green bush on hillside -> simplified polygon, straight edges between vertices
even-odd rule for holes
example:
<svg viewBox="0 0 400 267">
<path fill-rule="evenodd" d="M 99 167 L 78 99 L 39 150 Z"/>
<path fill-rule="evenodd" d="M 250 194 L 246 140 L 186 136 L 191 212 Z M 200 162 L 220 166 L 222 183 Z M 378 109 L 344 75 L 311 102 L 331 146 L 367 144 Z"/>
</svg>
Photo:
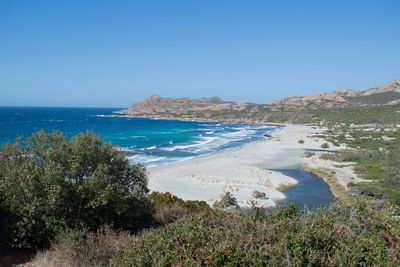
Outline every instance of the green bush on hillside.
<svg viewBox="0 0 400 267">
<path fill-rule="evenodd" d="M 386 212 L 364 202 L 360 202 L 350 205 L 341 203 L 333 205 L 327 210 L 321 210 L 317 213 L 306 213 L 296 214 L 297 209 L 291 206 L 286 209 L 278 209 L 270 213 L 259 212 L 257 208 L 245 214 L 240 212 L 233 213 L 220 210 L 213 210 L 187 217 L 168 225 L 162 229 L 153 230 L 132 241 L 129 249 L 122 252 L 114 261 L 119 266 L 272 266 L 395 266 L 400 264 L 400 223 Z"/>
<path fill-rule="evenodd" d="M 130 165 L 124 152 L 114 149 L 111 144 L 105 144 L 102 139 L 93 133 L 79 134 L 70 140 L 59 132 L 47 133 L 42 130 L 24 140 L 20 138 L 13 144 L 7 143 L 2 146 L 0 156 L 0 199 L 3 199 L 1 209 L 9 215 L 6 227 L 10 227 L 9 231 L 13 245 L 22 247 L 39 246 L 47 246 L 54 237 L 68 228 L 73 229 L 86 229 L 94 231 L 104 224 L 110 224 L 117 228 L 132 230 L 140 229 L 151 221 L 152 208 L 147 199 L 147 176 L 144 168 L 141 164 Z"/>
</svg>

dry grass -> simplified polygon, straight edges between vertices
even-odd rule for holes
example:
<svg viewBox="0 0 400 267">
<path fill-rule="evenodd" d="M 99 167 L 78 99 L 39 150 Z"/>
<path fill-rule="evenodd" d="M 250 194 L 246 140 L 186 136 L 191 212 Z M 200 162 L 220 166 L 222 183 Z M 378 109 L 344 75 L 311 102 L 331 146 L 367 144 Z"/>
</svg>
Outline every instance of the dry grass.
<svg viewBox="0 0 400 267">
<path fill-rule="evenodd" d="M 59 237 L 49 250 L 37 253 L 30 265 L 37 267 L 53 267 L 58 266 L 62 267 L 77 266 L 107 266 L 112 264 L 112 259 L 117 254 L 126 249 L 128 244 L 135 238 L 127 232 L 121 231 L 114 231 L 108 226 L 103 226 L 95 233 L 88 233 L 82 237 L 82 232 L 76 231 L 70 231 Z"/>
<path fill-rule="evenodd" d="M 184 216 L 188 213 L 188 209 L 184 207 L 180 204 L 180 203 L 176 202 L 175 203 L 169 204 L 166 205 L 156 212 L 153 217 L 154 217 L 155 221 L 163 225 L 170 223 L 171 223 Z"/>
<path fill-rule="evenodd" d="M 285 191 L 293 187 L 294 186 L 296 185 L 294 184 L 289 183 L 287 184 L 281 184 L 275 188 L 277 190 L 281 192 Z"/>
</svg>

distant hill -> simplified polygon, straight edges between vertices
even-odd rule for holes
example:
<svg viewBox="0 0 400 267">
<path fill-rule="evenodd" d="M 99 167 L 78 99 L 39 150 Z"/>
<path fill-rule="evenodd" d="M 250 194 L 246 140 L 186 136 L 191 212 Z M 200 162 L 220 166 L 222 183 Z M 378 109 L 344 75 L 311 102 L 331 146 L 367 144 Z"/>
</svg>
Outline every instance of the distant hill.
<svg viewBox="0 0 400 267">
<path fill-rule="evenodd" d="M 296 96 L 285 98 L 281 100 L 273 101 L 265 104 L 274 110 L 301 110 L 321 108 L 343 107 L 372 105 L 385 104 L 395 104 L 400 102 L 400 78 L 387 83 L 380 87 L 374 87 L 364 91 L 360 91 L 348 89 L 340 89 L 333 92 L 324 94 L 316 93 L 304 96 Z"/>
<path fill-rule="evenodd" d="M 130 108 L 126 110 L 122 110 L 121 113 L 132 115 L 168 115 L 173 114 L 177 115 L 181 114 L 185 114 L 189 112 L 212 111 L 237 110 L 241 111 L 248 107 L 251 104 L 243 103 L 227 102 L 222 100 L 217 96 L 209 98 L 192 99 L 190 98 L 164 98 L 157 95 L 153 95 L 141 102 L 132 104 Z"/>
<path fill-rule="evenodd" d="M 264 104 L 257 104 L 237 102 L 226 102 L 217 97 L 195 99 L 187 98 L 166 98 L 156 95 L 151 96 L 141 102 L 132 104 L 129 109 L 121 110 L 119 113 L 130 116 L 141 117 L 155 117 L 185 119 L 218 120 L 224 121 L 243 122 L 249 123 L 290 121 L 292 117 L 297 117 L 302 114 L 297 114 L 296 111 L 301 111 L 318 109 L 351 107 L 392 104 L 396 104 L 400 103 L 400 78 L 387 83 L 382 86 L 378 86 L 364 91 L 360 91 L 343 88 L 330 93 L 316 93 L 304 96 L 294 96 L 274 101 Z"/>
</svg>

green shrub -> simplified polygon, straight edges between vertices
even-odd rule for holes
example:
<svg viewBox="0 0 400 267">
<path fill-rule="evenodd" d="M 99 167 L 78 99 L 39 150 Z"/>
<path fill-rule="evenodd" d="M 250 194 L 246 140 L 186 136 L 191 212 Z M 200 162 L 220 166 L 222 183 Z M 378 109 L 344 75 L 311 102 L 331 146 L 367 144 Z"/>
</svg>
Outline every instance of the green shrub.
<svg viewBox="0 0 400 267">
<path fill-rule="evenodd" d="M 186 201 L 174 195 L 169 192 L 162 192 L 154 191 L 150 193 L 149 197 L 148 197 L 150 202 L 153 206 L 155 210 L 156 211 L 157 211 L 161 210 L 164 206 L 176 203 L 180 204 L 181 206 L 185 208 L 190 212 L 198 212 L 206 209 L 210 209 L 210 206 L 204 201 L 192 200 L 188 200 Z"/>
<path fill-rule="evenodd" d="M 175 203 L 184 204 L 184 200 L 174 195 L 169 192 L 162 192 L 154 191 L 150 193 L 148 198 L 154 207 L 155 210 L 157 211 L 161 209 L 165 206 L 169 204 Z"/>
<path fill-rule="evenodd" d="M 275 266 L 398 266 L 400 262 L 400 222 L 388 215 L 386 211 L 377 209 L 368 203 L 360 202 L 349 206 L 342 203 L 316 213 L 301 213 L 297 215 L 297 208 L 292 206 L 286 209 L 279 208 L 271 213 L 262 213 L 257 209 L 251 210 L 248 214 L 227 212 L 220 210 L 212 210 L 189 216 L 168 225 L 164 228 L 150 231 L 133 240 L 128 250 L 115 257 L 116 266 Z"/>
<path fill-rule="evenodd" d="M 315 153 L 313 152 L 307 151 L 305 152 L 304 153 L 304 157 L 309 158 L 315 155 Z"/>
<path fill-rule="evenodd" d="M 321 146 L 321 148 L 325 149 L 329 148 L 329 144 L 325 142 L 325 144 L 324 142 Z"/>
<path fill-rule="evenodd" d="M 0 156 L 0 199 L 3 199 L 2 209 L 7 211 L 10 216 L 9 224 L 13 245 L 22 247 L 39 246 L 47 246 L 54 237 L 66 229 L 79 229 L 86 228 L 94 232 L 100 225 L 111 224 L 118 228 L 122 228 L 134 231 L 148 225 L 151 220 L 152 209 L 147 200 L 147 176 L 144 168 L 141 164 L 130 165 L 124 152 L 113 149 L 112 144 L 105 144 L 101 138 L 92 133 L 80 134 L 69 140 L 62 134 L 57 132 L 47 133 L 42 130 L 24 140 L 20 138 L 13 144 L 6 143 L 2 146 Z"/>
<path fill-rule="evenodd" d="M 395 150 L 397 151 L 392 151 L 388 156 L 388 161 L 386 165 L 385 171 L 385 175 L 384 180 L 386 184 L 400 186 L 400 151 Z"/>
<path fill-rule="evenodd" d="M 223 208 L 221 209 L 232 207 L 236 207 L 238 206 L 237 199 L 229 192 L 224 193 L 226 194 L 221 194 L 221 198 L 219 201 L 215 201 L 213 205 L 216 208 Z"/>
</svg>

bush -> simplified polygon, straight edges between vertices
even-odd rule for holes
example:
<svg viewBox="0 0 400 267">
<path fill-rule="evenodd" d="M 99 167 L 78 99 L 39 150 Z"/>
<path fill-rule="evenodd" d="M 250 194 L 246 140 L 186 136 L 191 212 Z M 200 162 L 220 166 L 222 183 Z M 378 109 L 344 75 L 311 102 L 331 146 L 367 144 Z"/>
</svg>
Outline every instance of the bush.
<svg viewBox="0 0 400 267">
<path fill-rule="evenodd" d="M 301 140 L 298 140 L 299 145 L 300 144 L 304 144 L 304 140 L 303 139 L 299 139 Z"/>
<path fill-rule="evenodd" d="M 150 231 L 134 240 L 127 250 L 115 259 L 116 266 L 272 266 L 398 266 L 400 262 L 399 252 L 400 246 L 400 222 L 388 215 L 387 211 L 375 209 L 375 205 L 362 202 L 351 205 L 346 205 L 342 203 L 332 205 L 329 209 L 320 211 L 316 213 L 296 213 L 296 207 L 291 206 L 286 209 L 277 209 L 271 213 L 262 213 L 255 209 L 246 214 L 238 212 L 230 213 L 219 210 L 214 210 L 192 215 L 168 225 L 164 228 Z"/>
<path fill-rule="evenodd" d="M 182 204 L 176 203 L 171 203 L 173 204 L 168 204 L 163 207 L 154 214 L 154 218 L 159 224 L 163 225 L 174 222 L 178 219 L 184 216 L 188 213 L 188 209 L 185 208 Z"/>
<path fill-rule="evenodd" d="M 151 220 L 152 211 L 147 199 L 147 176 L 144 168 L 141 164 L 130 165 L 124 152 L 113 149 L 112 144 L 104 144 L 103 140 L 93 133 L 80 134 L 69 140 L 60 132 L 47 133 L 42 130 L 24 140 L 20 138 L 13 144 L 6 143 L 2 146 L 0 156 L 0 199 L 3 199 L 2 207 L 10 216 L 9 226 L 14 245 L 18 247 L 47 246 L 54 237 L 66 229 L 81 229 L 86 228 L 94 232 L 100 225 L 111 224 L 117 228 L 122 228 L 134 231 L 146 226 Z"/>
<path fill-rule="evenodd" d="M 191 200 L 184 201 L 184 200 L 174 195 L 169 192 L 163 192 L 153 191 L 148 197 L 150 202 L 153 206 L 156 212 L 161 210 L 164 207 L 171 204 L 176 203 L 180 205 L 188 210 L 188 212 L 197 212 L 202 211 L 208 209 L 210 209 L 210 207 L 205 201 Z"/>
<path fill-rule="evenodd" d="M 321 146 L 321 148 L 325 149 L 329 148 L 329 144 L 325 142 L 325 144 L 324 142 Z"/>
<path fill-rule="evenodd" d="M 226 193 L 221 195 L 221 199 L 219 201 L 215 201 L 213 205 L 216 208 L 228 208 L 233 206 L 236 207 L 238 206 L 237 200 L 230 192 L 226 192 Z"/>
<path fill-rule="evenodd" d="M 388 161 L 386 165 L 385 173 L 384 182 L 389 185 L 394 185 L 399 186 L 400 184 L 400 152 L 398 151 L 393 151 L 389 153 L 388 157 Z"/>
<path fill-rule="evenodd" d="M 129 244 L 134 240 L 134 236 L 130 235 L 128 232 L 112 230 L 109 226 L 106 225 L 101 227 L 95 233 L 82 231 L 83 230 L 69 230 L 62 233 L 58 236 L 50 249 L 46 251 L 37 253 L 33 260 L 32 265 L 37 266 L 55 267 L 62 266 L 108 266 L 112 265 L 112 259 L 117 255 L 127 249 Z"/>
<path fill-rule="evenodd" d="M 304 157 L 309 158 L 315 155 L 315 153 L 313 152 L 307 151 L 305 152 L 304 153 Z"/>
<path fill-rule="evenodd" d="M 155 210 L 158 211 L 162 209 L 165 206 L 169 204 L 175 203 L 184 204 L 184 200 L 174 195 L 169 192 L 163 192 L 153 191 L 148 197 L 150 201 L 154 207 Z"/>
</svg>

